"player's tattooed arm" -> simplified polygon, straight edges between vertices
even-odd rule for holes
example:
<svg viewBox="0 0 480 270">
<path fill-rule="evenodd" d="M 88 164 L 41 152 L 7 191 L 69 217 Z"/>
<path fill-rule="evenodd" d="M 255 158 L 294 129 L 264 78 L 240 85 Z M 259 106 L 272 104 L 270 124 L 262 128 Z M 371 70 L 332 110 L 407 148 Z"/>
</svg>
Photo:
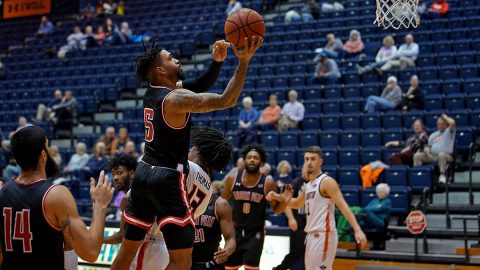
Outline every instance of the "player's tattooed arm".
<svg viewBox="0 0 480 270">
<path fill-rule="evenodd" d="M 73 241 L 75 241 L 75 238 L 72 232 L 71 228 L 70 217 L 67 215 L 65 219 L 62 221 L 61 222 L 61 230 L 63 233 L 68 235 L 68 238 L 66 239 L 69 239 Z"/>
<path fill-rule="evenodd" d="M 119 244 L 121 243 L 124 235 L 124 233 L 125 222 L 122 216 L 120 223 L 119 231 L 112 235 L 104 238 L 103 243 L 106 244 L 113 244 L 111 245 Z M 120 204 L 120 210 L 123 212 L 126 208 L 127 203 L 128 205 L 128 195 L 127 195 L 125 196 L 124 196 Z"/>
</svg>

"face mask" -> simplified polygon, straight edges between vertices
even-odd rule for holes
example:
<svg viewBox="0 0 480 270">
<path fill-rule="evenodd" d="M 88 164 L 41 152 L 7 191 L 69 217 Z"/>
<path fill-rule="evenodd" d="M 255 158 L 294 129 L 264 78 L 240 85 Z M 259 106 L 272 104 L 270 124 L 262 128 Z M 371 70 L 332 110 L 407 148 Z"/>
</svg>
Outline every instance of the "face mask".
<svg viewBox="0 0 480 270">
<path fill-rule="evenodd" d="M 60 171 L 58 166 L 54 160 L 47 154 L 47 160 L 45 168 L 47 178 L 50 178 L 55 176 L 58 175 L 59 171 Z"/>
</svg>

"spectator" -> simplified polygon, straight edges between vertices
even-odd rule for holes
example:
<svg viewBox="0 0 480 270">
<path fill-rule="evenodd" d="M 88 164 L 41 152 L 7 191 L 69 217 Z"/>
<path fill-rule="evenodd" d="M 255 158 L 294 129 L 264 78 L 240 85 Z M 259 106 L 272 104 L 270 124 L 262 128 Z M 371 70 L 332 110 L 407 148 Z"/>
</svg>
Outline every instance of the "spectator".
<svg viewBox="0 0 480 270">
<path fill-rule="evenodd" d="M 113 43 L 115 42 L 115 38 L 117 38 L 119 31 L 119 30 L 118 26 L 114 24 L 111 18 L 107 18 L 105 22 L 106 22 L 103 28 L 105 32 L 105 39 L 107 43 Z"/>
<path fill-rule="evenodd" d="M 7 162 L 7 166 L 5 167 L 4 174 L 5 179 L 7 182 L 12 180 L 20 174 L 20 170 L 21 170 L 20 166 L 16 163 L 16 161 L 13 156 L 10 149 L 10 141 L 8 140 L 3 140 L 2 143 L 2 150 L 4 155 Z"/>
<path fill-rule="evenodd" d="M 258 124 L 259 129 L 264 130 L 269 130 L 277 126 L 281 113 L 281 107 L 278 105 L 277 96 L 273 94 L 269 96 L 269 106 L 266 107 L 263 111 L 259 119 Z"/>
<path fill-rule="evenodd" d="M 103 13 L 106 15 L 113 15 L 115 11 L 117 6 L 113 1 L 114 0 L 108 0 L 108 2 L 104 2 L 103 5 Z"/>
<path fill-rule="evenodd" d="M 104 14 L 104 7 L 103 9 L 104 4 L 104 0 L 99 0 L 97 6 L 95 8 L 94 15 L 97 16 L 103 16 Z"/>
<path fill-rule="evenodd" d="M 57 54 L 58 58 L 65 58 L 66 54 L 71 51 L 82 49 L 82 43 L 85 38 L 85 34 L 83 34 L 79 26 L 75 26 L 73 32 L 67 38 L 67 44 L 60 47 L 60 48 Z"/>
<path fill-rule="evenodd" d="M 419 45 L 416 43 L 414 41 L 413 35 L 409 34 L 405 36 L 405 43 L 401 45 L 397 52 L 395 58 L 388 61 L 381 67 L 381 71 L 386 71 L 394 67 L 398 68 L 403 69 L 407 67 L 415 67 L 415 62 L 418 56 L 419 52 Z"/>
<path fill-rule="evenodd" d="M 417 9 L 419 14 L 422 15 L 426 12 L 427 9 L 426 4 L 424 0 L 419 0 L 418 3 L 418 7 Z"/>
<path fill-rule="evenodd" d="M 352 30 L 350 33 L 349 38 L 345 43 L 343 47 L 344 51 L 346 51 L 346 53 L 350 54 L 350 56 L 356 55 L 362 52 L 364 48 L 364 44 L 361 38 L 360 32 L 356 30 Z"/>
<path fill-rule="evenodd" d="M 236 11 L 237 10 L 242 8 L 242 5 L 240 1 L 234 0 L 230 0 L 227 6 L 226 11 L 227 16 Z"/>
<path fill-rule="evenodd" d="M 104 45 L 106 37 L 106 33 L 104 32 L 104 28 L 101 26 L 99 26 L 94 36 L 95 45 L 99 47 L 102 47 Z"/>
<path fill-rule="evenodd" d="M 298 128 L 298 124 L 303 121 L 305 109 L 304 105 L 298 101 L 297 102 L 298 95 L 295 90 L 290 90 L 288 95 L 290 100 L 283 106 L 281 115 L 278 126 L 278 131 L 284 131 L 290 128 Z"/>
<path fill-rule="evenodd" d="M 58 167 L 61 167 L 62 165 L 62 156 L 60 155 L 58 147 L 56 145 L 52 145 L 48 148 L 48 152 L 51 158 L 54 160 Z"/>
<path fill-rule="evenodd" d="M 286 160 L 283 160 L 278 163 L 277 168 L 278 177 L 277 180 L 277 186 L 282 187 L 286 185 L 291 184 L 293 180 L 291 173 L 292 171 L 292 167 L 290 163 Z"/>
<path fill-rule="evenodd" d="M 395 58 L 397 54 L 397 47 L 393 44 L 395 43 L 393 38 L 391 35 L 387 35 L 383 40 L 383 47 L 381 47 L 377 53 L 375 60 L 375 62 L 368 65 L 364 67 L 360 67 L 357 63 L 357 71 L 359 74 L 363 74 L 367 72 L 369 72 L 374 69 L 378 69 L 386 64 L 386 62 Z"/>
<path fill-rule="evenodd" d="M 415 167 L 425 163 L 437 161 L 438 163 L 440 174 L 439 183 L 446 183 L 446 163 L 453 161 L 453 155 L 456 131 L 456 121 L 445 114 L 442 114 L 437 120 L 437 126 L 438 130 L 431 134 L 428 140 L 428 147 L 425 147 L 424 151 L 415 153 L 413 158 Z"/>
<path fill-rule="evenodd" d="M 90 19 L 95 13 L 95 8 L 92 6 L 90 1 L 88 1 L 82 9 L 81 11 L 81 15 L 82 19 Z"/>
<path fill-rule="evenodd" d="M 16 130 L 17 131 L 22 128 L 28 125 L 29 125 L 29 124 L 26 117 L 22 116 L 21 115 L 18 119 L 18 126 Z"/>
<path fill-rule="evenodd" d="M 109 128 L 108 126 L 105 133 L 106 134 L 99 138 L 100 139 L 96 142 L 103 142 L 105 146 L 105 151 L 107 155 L 111 155 L 112 153 L 112 149 L 113 143 L 116 139 L 115 128 L 111 126 Z"/>
<path fill-rule="evenodd" d="M 55 116 L 52 120 L 57 124 L 64 125 L 72 125 L 76 123 L 76 110 L 77 102 L 73 94 L 72 90 L 66 90 L 65 94 L 60 103 L 60 104 L 54 106 L 55 112 Z"/>
<path fill-rule="evenodd" d="M 118 34 L 118 41 L 114 42 L 117 43 L 124 44 L 128 43 L 132 35 L 133 34 L 131 29 L 129 28 L 129 24 L 126 22 L 122 22 L 121 25 L 120 30 Z"/>
<path fill-rule="evenodd" d="M 1 58 L 0 60 L 0 80 L 4 79 L 5 77 L 5 67 L 3 63 L 1 62 Z"/>
<path fill-rule="evenodd" d="M 84 39 L 81 42 L 81 49 L 84 50 L 88 48 L 91 48 L 95 46 L 95 40 L 92 26 L 89 25 L 85 27 Z"/>
<path fill-rule="evenodd" d="M 255 142 L 256 138 L 256 132 L 254 126 L 258 121 L 259 117 L 259 113 L 253 106 L 253 101 L 251 97 L 244 97 L 242 101 L 243 108 L 239 115 L 239 129 L 237 130 L 237 134 L 239 137 L 239 147 L 243 147 L 245 145 Z"/>
<path fill-rule="evenodd" d="M 43 36 L 53 34 L 55 30 L 54 25 L 48 20 L 47 16 L 42 16 L 40 25 L 36 33 L 37 36 Z"/>
<path fill-rule="evenodd" d="M 222 180 L 223 183 L 225 180 L 226 179 L 233 174 L 237 173 L 240 170 L 244 170 L 245 168 L 245 163 L 242 157 L 238 158 L 235 164 L 235 167 L 234 167 L 226 174 Z"/>
<path fill-rule="evenodd" d="M 390 187 L 385 183 L 381 183 L 376 186 L 376 190 L 377 198 L 372 200 L 367 206 L 362 209 L 359 215 L 359 225 L 364 229 L 383 229 L 390 218 L 390 214 L 392 207 L 391 201 L 388 197 L 390 191 Z"/>
<path fill-rule="evenodd" d="M 328 0 L 324 2 L 321 7 L 322 12 L 326 13 L 330 12 L 334 12 L 343 11 L 344 9 L 344 8 L 343 4 L 336 0 Z"/>
<path fill-rule="evenodd" d="M 404 145 L 404 148 L 399 152 L 397 152 L 388 157 L 388 163 L 391 165 L 404 165 L 413 166 L 413 157 L 415 153 L 423 151 L 428 142 L 428 136 L 423 123 L 420 119 L 414 121 L 412 128 L 414 133 L 406 142 L 400 141 L 390 141 L 385 144 L 385 148 L 392 147 L 398 147 Z"/>
<path fill-rule="evenodd" d="M 318 62 L 315 73 L 311 80 L 311 84 L 318 84 L 329 85 L 337 83 L 341 76 L 338 66 L 335 60 L 329 58 L 324 51 L 315 57 L 314 61 Z"/>
<path fill-rule="evenodd" d="M 314 20 L 316 20 L 320 18 L 320 8 L 318 4 L 317 4 L 315 0 L 308 0 L 306 4 L 302 7 L 302 14 L 303 22 L 310 22 Z"/>
<path fill-rule="evenodd" d="M 114 139 L 113 143 L 112 141 L 112 146 L 111 150 L 112 154 L 115 154 L 120 152 L 124 152 L 124 147 L 125 149 L 126 145 L 130 140 L 127 128 L 123 127 L 121 128 L 120 128 L 118 133 L 118 137 Z"/>
<path fill-rule="evenodd" d="M 139 158 L 139 155 L 136 150 L 136 146 L 134 142 L 132 141 L 128 141 L 125 145 L 124 152 L 123 150 L 124 154 L 132 156 L 137 159 Z"/>
<path fill-rule="evenodd" d="M 417 75 L 412 75 L 411 79 L 410 80 L 410 86 L 406 93 L 405 92 L 402 96 L 402 101 L 401 101 L 399 106 L 402 110 L 406 111 L 414 109 L 423 110 L 424 108 L 424 98 L 423 93 L 420 88 L 419 85 L 419 80 Z"/>
<path fill-rule="evenodd" d="M 375 96 L 368 96 L 364 110 L 364 111 L 370 113 L 374 113 L 380 110 L 394 109 L 399 105 L 402 97 L 402 91 L 397 84 L 397 79 L 394 75 L 387 78 L 387 85 L 382 92 L 381 97 Z"/>
<path fill-rule="evenodd" d="M 329 58 L 340 58 L 343 54 L 343 46 L 342 42 L 338 39 L 337 40 L 335 36 L 333 33 L 329 33 L 328 35 L 327 33 L 326 40 L 327 42 L 324 48 L 322 48 L 315 50 L 316 53 L 321 54 L 322 52 L 326 54 Z"/>
<path fill-rule="evenodd" d="M 271 171 L 271 167 L 270 164 L 266 163 L 262 164 L 259 170 L 260 173 L 267 176 L 270 175 Z"/>
<path fill-rule="evenodd" d="M 86 153 L 87 149 L 87 147 L 85 143 L 81 142 L 76 144 L 76 153 L 72 155 L 67 165 L 64 169 L 63 172 L 65 173 L 69 173 L 77 171 L 83 169 L 87 164 L 90 158 L 88 154 Z"/>
<path fill-rule="evenodd" d="M 437 0 L 431 4 L 427 10 L 426 17 L 431 18 L 446 17 L 447 14 L 449 9 L 449 5 L 447 1 L 445 0 Z"/>
<path fill-rule="evenodd" d="M 125 14 L 125 10 L 124 1 L 119 1 L 117 8 L 116 13 L 118 16 L 124 16 Z"/>
<path fill-rule="evenodd" d="M 62 100 L 62 94 L 61 90 L 58 89 L 54 91 L 54 95 L 53 99 L 48 102 L 47 105 L 43 104 L 39 104 L 38 108 L 37 109 L 37 114 L 35 118 L 34 117 L 34 122 L 39 122 L 45 120 L 49 121 L 50 120 L 54 117 L 56 105 L 60 104 Z"/>
<path fill-rule="evenodd" d="M 100 141 L 96 143 L 94 151 L 94 155 L 90 158 L 85 167 L 83 167 L 84 180 L 89 181 L 90 177 L 95 177 L 99 175 L 100 171 L 109 169 L 108 168 L 108 158 L 107 158 L 105 150 L 106 150 L 105 145 L 103 142 Z"/>
</svg>

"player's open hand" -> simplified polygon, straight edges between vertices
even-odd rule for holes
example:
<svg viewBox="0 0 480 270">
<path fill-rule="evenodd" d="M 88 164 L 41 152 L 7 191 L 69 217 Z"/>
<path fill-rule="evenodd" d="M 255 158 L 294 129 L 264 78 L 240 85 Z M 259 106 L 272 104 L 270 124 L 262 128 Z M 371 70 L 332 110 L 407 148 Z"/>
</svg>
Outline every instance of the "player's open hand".
<svg viewBox="0 0 480 270">
<path fill-rule="evenodd" d="M 222 264 L 226 262 L 229 255 L 227 250 L 219 247 L 217 252 L 214 253 L 214 260 L 216 264 Z"/>
<path fill-rule="evenodd" d="M 286 185 L 284 190 L 283 191 L 281 195 L 281 202 L 289 203 L 293 196 L 293 189 L 292 185 L 288 184 L 290 185 Z"/>
<path fill-rule="evenodd" d="M 228 47 L 230 46 L 230 43 L 229 43 L 224 40 L 218 40 L 213 44 L 212 55 L 213 60 L 217 62 L 222 62 L 226 59 L 228 51 Z"/>
<path fill-rule="evenodd" d="M 356 242 L 360 247 L 362 250 L 367 244 L 367 240 L 366 236 L 362 230 L 358 230 L 360 231 L 355 232 L 355 234 L 354 234 Z"/>
<path fill-rule="evenodd" d="M 101 205 L 103 208 L 107 208 L 111 201 L 114 193 L 114 189 L 111 184 L 111 183 L 105 176 L 105 172 L 102 170 L 99 175 L 99 178 L 97 183 L 95 184 L 96 180 L 92 177 L 90 180 L 90 195 L 93 203 Z"/>
<path fill-rule="evenodd" d="M 252 36 L 251 40 L 250 42 L 246 36 L 244 41 L 245 47 L 241 50 L 240 50 L 234 46 L 232 46 L 235 55 L 239 58 L 240 62 L 248 63 L 255 53 L 256 51 L 261 45 L 263 41 L 263 37 Z"/>
</svg>

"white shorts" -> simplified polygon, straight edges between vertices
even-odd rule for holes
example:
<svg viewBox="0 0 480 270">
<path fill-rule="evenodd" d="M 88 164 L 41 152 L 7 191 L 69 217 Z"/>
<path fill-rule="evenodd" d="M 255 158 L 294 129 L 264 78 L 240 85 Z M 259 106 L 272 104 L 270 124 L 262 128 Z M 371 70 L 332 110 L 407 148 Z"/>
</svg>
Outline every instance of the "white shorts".
<svg viewBox="0 0 480 270">
<path fill-rule="evenodd" d="M 167 247 L 163 237 L 146 237 L 130 266 L 130 270 L 135 270 L 139 267 L 138 269 L 147 270 L 164 270 L 168 266 L 169 260 L 169 255 Z"/>
<path fill-rule="evenodd" d="M 64 251 L 64 266 L 65 270 L 77 270 L 78 266 L 78 256 L 75 251 L 74 249 L 68 251 Z"/>
<path fill-rule="evenodd" d="M 338 236 L 336 231 L 330 231 L 329 233 L 323 232 L 314 232 L 307 234 L 306 240 L 305 261 L 305 270 L 332 270 L 333 264 L 335 258 L 338 240 Z"/>
</svg>

